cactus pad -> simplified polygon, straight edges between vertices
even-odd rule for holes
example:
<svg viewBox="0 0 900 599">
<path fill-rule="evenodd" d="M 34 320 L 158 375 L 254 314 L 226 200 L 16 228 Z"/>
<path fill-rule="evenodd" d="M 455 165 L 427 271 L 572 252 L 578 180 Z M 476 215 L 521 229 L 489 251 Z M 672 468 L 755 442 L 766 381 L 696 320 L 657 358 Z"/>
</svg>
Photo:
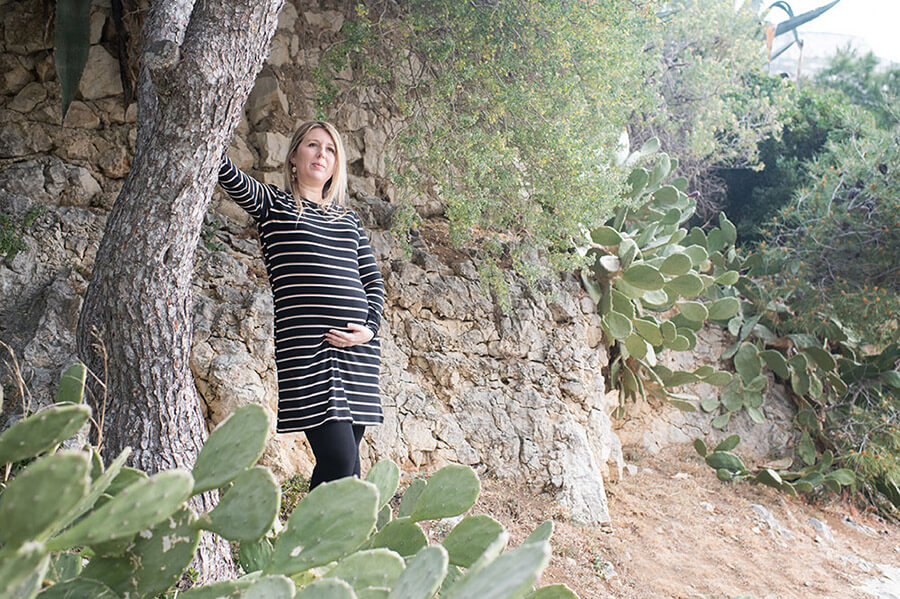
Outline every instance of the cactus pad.
<svg viewBox="0 0 900 599">
<path fill-rule="evenodd" d="M 90 408 L 86 405 L 64 404 L 55 404 L 16 423 L 0 434 L 0 464 L 15 462 L 36 456 L 52 448 L 73 435 L 87 422 L 91 414 Z"/>
<path fill-rule="evenodd" d="M 465 574 L 442 595 L 445 599 L 502 599 L 521 596 L 528 592 L 549 561 L 550 555 L 549 543 L 545 542 L 523 544 L 514 550 L 500 556 L 481 569 L 472 569 Z"/>
<path fill-rule="evenodd" d="M 269 428 L 269 419 L 263 407 L 251 403 L 237 409 L 217 426 L 210 434 L 198 456 L 192 472 L 195 481 L 193 494 L 198 494 L 221 486 L 232 480 L 244 470 L 254 465 L 263 452 Z"/>
<path fill-rule="evenodd" d="M 247 580 L 243 580 L 220 582 L 201 587 L 196 587 L 178 595 L 179 599 L 290 599 L 294 596 L 294 585 L 292 581 L 282 576 L 266 576 Z"/>
<path fill-rule="evenodd" d="M 50 582 L 55 584 L 72 579 L 79 575 L 82 570 L 82 559 L 81 555 L 76 553 L 62 552 L 51 556 L 45 579 Z"/>
<path fill-rule="evenodd" d="M 427 545 L 427 540 L 421 528 L 409 518 L 401 518 L 390 522 L 366 542 L 365 548 L 384 548 L 392 550 L 405 557 L 416 554 L 419 550 Z"/>
<path fill-rule="evenodd" d="M 78 363 L 71 366 L 63 373 L 58 386 L 56 397 L 56 403 L 72 403 L 79 404 L 82 402 L 87 369 L 84 364 Z"/>
<path fill-rule="evenodd" d="M 400 471 L 398 466 L 394 462 L 387 460 L 382 460 L 375 464 L 369 471 L 365 480 L 372 483 L 378 488 L 379 494 L 379 508 L 383 507 L 391 500 L 398 487 L 400 476 Z"/>
<path fill-rule="evenodd" d="M 33 539 L 45 541 L 56 523 L 86 495 L 90 481 L 90 455 L 83 452 L 62 452 L 46 456 L 33 463 L 11 480 L 0 498 L 0 534 L 4 543 L 13 548 Z"/>
<path fill-rule="evenodd" d="M 231 541 L 250 541 L 262 537 L 271 527 L 279 511 L 280 499 L 279 488 L 270 470 L 263 467 L 254 467 L 240 473 L 234 480 L 232 486 L 225 491 L 216 507 L 210 512 L 200 517 L 194 525 L 198 528 L 209 530 Z"/>
<path fill-rule="evenodd" d="M 100 476 L 95 479 L 87 494 L 54 526 L 53 535 L 65 529 L 79 517 L 85 513 L 95 505 L 102 494 L 106 492 L 112 483 L 118 476 L 126 460 L 132 451 L 126 447 L 123 451 Z"/>
<path fill-rule="evenodd" d="M 426 480 L 419 478 L 415 478 L 410 484 L 404 493 L 398 508 L 398 518 L 406 517 L 410 516 L 415 508 L 418 499 L 426 485 Z"/>
<path fill-rule="evenodd" d="M 273 550 L 272 542 L 265 537 L 256 540 L 244 541 L 240 543 L 238 554 L 238 561 L 243 571 L 248 573 L 261 571 L 271 558 Z"/>
<path fill-rule="evenodd" d="M 523 542 L 523 544 L 539 542 L 548 542 L 551 537 L 554 530 L 554 524 L 552 520 L 547 520 L 534 529 Z"/>
<path fill-rule="evenodd" d="M 120 492 L 117 496 L 90 514 L 73 527 L 52 540 L 48 544 L 48 550 L 55 551 L 65 549 L 80 545 L 88 545 L 131 536 L 162 521 L 179 508 L 190 495 L 193 481 L 189 473 L 179 470 L 171 470 L 159 473 L 147 479 L 138 481 Z"/>
<path fill-rule="evenodd" d="M 241 599 L 292 599 L 295 595 L 295 586 L 292 580 L 283 576 L 278 575 L 276 576 L 267 576 L 253 581 L 252 585 L 241 593 Z"/>
<path fill-rule="evenodd" d="M 578 596 L 564 584 L 555 584 L 540 588 L 526 596 L 525 599 L 578 599 Z"/>
<path fill-rule="evenodd" d="M 40 589 L 41 583 L 49 564 L 49 556 L 44 547 L 37 543 L 30 543 L 20 548 L 6 547 L 0 550 L 0 597 L 13 599 L 24 598 L 29 599 L 35 596 Z"/>
<path fill-rule="evenodd" d="M 351 586 L 342 580 L 323 578 L 317 580 L 303 588 L 296 594 L 294 599 L 358 599 Z"/>
<path fill-rule="evenodd" d="M 405 569 L 404 561 L 399 555 L 392 551 L 382 548 L 359 551 L 344 558 L 325 574 L 327 577 L 343 580 L 352 586 L 358 596 L 367 589 L 379 589 L 390 588 Z"/>
<path fill-rule="evenodd" d="M 432 598 L 447 574 L 448 564 L 448 556 L 446 550 L 440 545 L 424 548 L 409 560 L 406 568 L 397 580 L 387 599 L 427 599 Z"/>
<path fill-rule="evenodd" d="M 142 531 L 134 537 L 134 541 L 121 558 L 94 558 L 85 569 L 84 577 L 101 580 L 119 595 L 144 597 L 155 596 L 164 591 L 177 582 L 190 564 L 199 541 L 199 533 L 195 531 L 192 525 L 196 517 L 189 508 L 183 507 L 168 518 L 147 531 Z M 104 563 L 108 570 L 117 564 L 128 575 L 118 582 L 108 579 L 100 568 Z"/>
<path fill-rule="evenodd" d="M 473 506 L 480 492 L 480 482 L 472 467 L 457 465 L 447 465 L 430 477 L 423 491 L 416 501 L 415 508 L 410 516 L 415 521 L 444 518 L 460 515 Z"/>
<path fill-rule="evenodd" d="M 82 599 L 86 598 L 95 599 L 121 599 L 102 582 L 81 578 L 71 580 L 56 584 L 45 589 L 38 595 L 38 599 Z"/>
<path fill-rule="evenodd" d="M 497 539 L 504 529 L 500 523 L 485 515 L 467 516 L 454 527 L 442 542 L 448 553 L 450 563 L 468 568 L 482 555 L 489 545 Z"/>
<path fill-rule="evenodd" d="M 375 527 L 378 498 L 378 491 L 374 485 L 354 478 L 346 478 L 319 485 L 300 502 L 289 518 L 285 530 L 277 537 L 271 563 L 263 570 L 267 573 L 295 574 L 334 561 L 359 547 Z"/>
</svg>

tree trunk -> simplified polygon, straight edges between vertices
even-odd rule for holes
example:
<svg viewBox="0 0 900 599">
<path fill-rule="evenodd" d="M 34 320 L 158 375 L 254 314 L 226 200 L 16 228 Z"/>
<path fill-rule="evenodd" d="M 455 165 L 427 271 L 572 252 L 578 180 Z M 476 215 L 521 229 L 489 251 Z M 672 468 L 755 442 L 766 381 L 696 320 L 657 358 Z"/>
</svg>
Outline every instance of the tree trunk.
<svg viewBox="0 0 900 599">
<path fill-rule="evenodd" d="M 132 464 L 150 472 L 176 467 L 190 469 L 207 434 L 189 363 L 192 341 L 192 282 L 193 260 L 221 156 L 232 135 L 272 37 L 283 0 L 157 0 L 148 12 L 144 24 L 138 97 L 138 134 L 132 169 L 109 215 L 76 331 L 80 356 L 94 372 L 103 373 L 103 364 L 94 347 L 96 329 L 108 355 L 107 404 L 103 436 L 104 454 L 107 459 L 132 446 Z M 202 582 L 232 575 L 234 568 L 227 542 L 213 548 L 208 538 L 201 547 L 199 569 Z M 208 509 L 211 498 L 201 499 L 198 509 Z"/>
</svg>

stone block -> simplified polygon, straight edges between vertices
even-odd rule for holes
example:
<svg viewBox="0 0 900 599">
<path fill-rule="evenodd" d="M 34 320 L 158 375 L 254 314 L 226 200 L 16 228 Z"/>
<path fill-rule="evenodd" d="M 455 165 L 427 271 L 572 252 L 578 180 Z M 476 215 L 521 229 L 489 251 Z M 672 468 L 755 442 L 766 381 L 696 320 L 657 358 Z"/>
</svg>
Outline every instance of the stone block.
<svg viewBox="0 0 900 599">
<path fill-rule="evenodd" d="M 30 113 L 38 104 L 46 99 L 48 94 L 45 86 L 40 83 L 32 82 L 26 85 L 12 100 L 7 107 L 21 113 Z"/>
<path fill-rule="evenodd" d="M 18 2 L 9 4 L 4 10 L 3 24 L 5 51 L 15 54 L 27 55 L 52 48 L 52 37 L 45 41 L 44 32 L 44 22 L 43 11 L 29 3 Z"/>
<path fill-rule="evenodd" d="M 252 135 L 252 141 L 259 153 L 259 168 L 274 169 L 280 169 L 284 163 L 286 157 L 290 146 L 290 139 L 281 133 L 275 132 L 263 132 Z"/>
<path fill-rule="evenodd" d="M 49 151 L 53 146 L 53 142 L 42 126 L 24 123 L 5 123 L 0 125 L 0 158 L 15 158 Z"/>
<path fill-rule="evenodd" d="M 69 108 L 64 121 L 64 126 L 69 127 L 89 129 L 97 129 L 100 125 L 100 119 L 88 105 L 80 101 L 73 101 Z"/>
<path fill-rule="evenodd" d="M 265 63 L 275 67 L 281 67 L 291 62 L 290 41 L 288 37 L 283 35 L 276 35 L 271 44 L 269 54 Z"/>
<path fill-rule="evenodd" d="M 29 71 L 23 67 L 19 60 L 14 56 L 10 54 L 0 54 L 0 95 L 14 95 L 27 85 L 33 78 Z"/>
<path fill-rule="evenodd" d="M 229 157 L 240 170 L 247 171 L 253 168 L 256 162 L 256 156 L 253 150 L 248 146 L 243 137 L 239 135 L 235 135 L 229 148 L 227 153 Z"/>
<path fill-rule="evenodd" d="M 281 89 L 277 79 L 273 73 L 264 71 L 257 79 L 254 87 L 249 96 L 246 109 L 249 122 L 255 125 L 268 116 L 279 111 L 285 115 L 289 115 L 289 107 L 285 94 Z"/>
<path fill-rule="evenodd" d="M 299 18 L 298 12 L 295 6 L 290 2 L 285 2 L 283 7 L 278 17 L 277 30 L 280 31 L 285 30 L 290 31 L 294 31 L 297 22 Z"/>
<path fill-rule="evenodd" d="M 304 11 L 303 15 L 307 22 L 316 30 L 325 30 L 334 33 L 339 32 L 344 22 L 344 16 L 341 12 L 327 10 L 322 12 Z"/>
<path fill-rule="evenodd" d="M 79 87 L 79 91 L 84 99 L 93 100 L 123 94 L 118 61 L 100 45 L 94 45 L 90 48 L 88 58 Z"/>
</svg>

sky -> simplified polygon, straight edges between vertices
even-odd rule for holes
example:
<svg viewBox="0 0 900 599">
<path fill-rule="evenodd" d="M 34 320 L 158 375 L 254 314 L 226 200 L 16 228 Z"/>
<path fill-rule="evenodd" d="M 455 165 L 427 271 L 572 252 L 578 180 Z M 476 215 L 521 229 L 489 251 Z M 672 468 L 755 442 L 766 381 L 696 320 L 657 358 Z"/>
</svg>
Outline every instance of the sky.
<svg viewBox="0 0 900 599">
<path fill-rule="evenodd" d="M 822 32 L 847 34 L 861 37 L 879 57 L 900 63 L 900 0 L 841 0 L 838 4 L 816 19 L 800 27 L 801 39 L 803 32 Z M 786 0 L 796 15 L 826 5 L 829 0 Z M 774 9 L 769 16 L 770 21 L 779 22 L 787 18 L 787 14 L 779 9 Z M 771 5 L 773 0 L 764 0 L 764 5 Z"/>
</svg>

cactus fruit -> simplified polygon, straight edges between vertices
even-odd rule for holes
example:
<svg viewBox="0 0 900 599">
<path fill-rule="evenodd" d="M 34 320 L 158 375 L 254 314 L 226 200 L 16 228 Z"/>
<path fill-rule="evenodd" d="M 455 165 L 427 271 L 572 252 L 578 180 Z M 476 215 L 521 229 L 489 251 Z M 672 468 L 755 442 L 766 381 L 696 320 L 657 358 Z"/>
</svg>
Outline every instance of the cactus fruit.
<svg viewBox="0 0 900 599">
<path fill-rule="evenodd" d="M 501 524 L 488 516 L 484 515 L 468 516 L 458 523 L 442 541 L 442 545 L 446 548 L 450 563 L 467 568 L 471 566 L 484 552 L 491 543 L 495 541 L 504 530 Z"/>
<path fill-rule="evenodd" d="M 405 569 L 395 583 L 387 599 L 428 599 L 433 597 L 447 574 L 448 564 L 448 553 L 442 546 L 438 545 L 424 548 L 409 560 Z"/>
<path fill-rule="evenodd" d="M 288 519 L 287 526 L 277 538 L 271 562 L 264 568 L 264 572 L 290 575 L 326 564 L 354 550 L 365 541 L 374 528 L 377 514 L 378 490 L 374 485 L 354 478 L 346 478 L 319 485 L 302 500 Z"/>
<path fill-rule="evenodd" d="M 427 545 L 427 540 L 421 528 L 414 522 L 407 517 L 391 521 L 367 541 L 365 548 L 376 548 L 380 547 L 392 550 L 405 557 L 413 555 Z"/>
<path fill-rule="evenodd" d="M 550 554 L 549 542 L 526 543 L 512 551 L 501 555 L 481 569 L 472 568 L 465 574 L 441 596 L 445 599 L 506 599 L 510 597 L 520 597 L 530 591 L 535 581 L 549 562 Z"/>
<path fill-rule="evenodd" d="M 294 599 L 358 599 L 351 586 L 342 580 L 323 578 L 316 580 L 302 589 L 296 594 Z"/>
<path fill-rule="evenodd" d="M 120 599 L 118 595 L 101 582 L 82 578 L 78 578 L 55 584 L 45 589 L 38 595 L 38 599 Z"/>
<path fill-rule="evenodd" d="M 405 565 L 401 556 L 394 552 L 383 548 L 377 548 L 368 550 L 358 551 L 343 558 L 332 568 L 324 573 L 326 577 L 343 580 L 353 588 L 358 596 L 367 589 L 381 589 L 390 588 L 405 569 Z"/>
<path fill-rule="evenodd" d="M 392 498 L 398 487 L 400 476 L 400 469 L 396 464 L 388 460 L 383 460 L 376 463 L 369 471 L 365 480 L 374 484 L 378 488 L 379 494 L 379 509 L 386 505 Z"/>
<path fill-rule="evenodd" d="M 269 419 L 264 407 L 254 404 L 241 406 L 225 419 L 212 431 L 197 458 L 192 473 L 194 480 L 194 495 L 222 486 L 232 480 L 244 470 L 254 465 L 263 452 L 269 428 Z"/>
<path fill-rule="evenodd" d="M 87 493 L 89 484 L 90 456 L 83 452 L 61 452 L 46 456 L 33 463 L 11 480 L 0 498 L 0 533 L 3 543 L 10 547 L 17 547 L 30 540 L 46 541 L 52 531 L 54 524 L 78 503 Z"/>
<path fill-rule="evenodd" d="M 529 594 L 524 599 L 578 599 L 578 596 L 564 584 L 555 584 L 540 588 Z"/>
<path fill-rule="evenodd" d="M 263 467 L 254 467 L 240 473 L 221 497 L 217 506 L 210 512 L 201 516 L 194 525 L 198 528 L 209 530 L 231 541 L 249 541 L 260 538 L 270 529 L 279 511 L 280 499 L 279 488 L 271 471 Z"/>
<path fill-rule="evenodd" d="M 122 491 L 107 503 L 93 511 L 76 525 L 49 541 L 47 546 L 50 551 L 57 551 L 80 545 L 88 545 L 131 536 L 162 521 L 175 511 L 189 497 L 193 482 L 189 473 L 179 470 L 172 470 L 159 473 L 147 479 L 138 481 Z"/>
<path fill-rule="evenodd" d="M 427 481 L 416 477 L 410 484 L 403 495 L 398 510 L 397 518 L 401 518 L 410 516 L 415 508 L 419 497 L 424 490 Z"/>
<path fill-rule="evenodd" d="M 438 471 L 430 477 L 416 502 L 414 510 L 410 516 L 412 520 L 418 521 L 451 517 L 462 514 L 473 506 L 480 492 L 480 482 L 477 476 L 470 467 L 458 465 L 448 465 Z"/>
<path fill-rule="evenodd" d="M 56 446 L 76 433 L 90 418 L 91 410 L 87 405 L 65 404 L 56 404 L 29 416 L 14 424 L 0 435 L 0 464 L 11 463 L 34 457 Z"/>
<path fill-rule="evenodd" d="M 14 599 L 31 599 L 37 595 L 49 564 L 49 555 L 40 543 L 28 543 L 21 547 L 5 547 L 0 550 L 0 597 Z"/>
<path fill-rule="evenodd" d="M 76 363 L 68 368 L 63 374 L 59 383 L 56 396 L 56 403 L 72 403 L 79 404 L 82 402 L 87 370 L 84 364 Z"/>
</svg>

